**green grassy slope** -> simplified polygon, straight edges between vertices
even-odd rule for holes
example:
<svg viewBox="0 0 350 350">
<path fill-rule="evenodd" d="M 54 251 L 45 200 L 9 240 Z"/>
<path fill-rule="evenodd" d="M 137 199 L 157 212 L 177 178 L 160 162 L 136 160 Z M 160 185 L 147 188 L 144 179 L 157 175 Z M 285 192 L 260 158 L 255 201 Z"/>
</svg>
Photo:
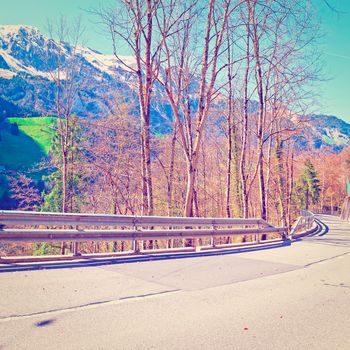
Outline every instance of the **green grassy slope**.
<svg viewBox="0 0 350 350">
<path fill-rule="evenodd" d="M 10 123 L 17 123 L 20 131 L 24 134 L 30 137 L 39 147 L 44 154 L 47 156 L 51 148 L 51 145 L 53 133 L 52 126 L 55 120 L 55 117 L 42 117 L 20 118 L 12 117 L 6 119 Z"/>
<path fill-rule="evenodd" d="M 51 117 L 11 118 L 7 118 L 8 123 L 17 123 L 19 128 L 19 135 L 12 135 L 8 128 L 0 130 L 2 139 L 0 142 L 0 165 L 5 166 L 6 170 L 12 170 L 16 171 L 21 170 L 25 170 L 32 167 L 35 163 L 40 161 L 44 157 L 48 155 L 51 146 L 53 131 L 51 127 L 55 119 Z"/>
</svg>

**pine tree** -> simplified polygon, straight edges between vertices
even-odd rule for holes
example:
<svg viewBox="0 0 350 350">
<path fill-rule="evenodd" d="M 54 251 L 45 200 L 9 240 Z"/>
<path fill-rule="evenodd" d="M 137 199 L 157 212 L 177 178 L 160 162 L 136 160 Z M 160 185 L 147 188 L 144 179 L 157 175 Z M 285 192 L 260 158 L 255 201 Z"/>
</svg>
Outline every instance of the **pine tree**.
<svg viewBox="0 0 350 350">
<path fill-rule="evenodd" d="M 304 171 L 299 180 L 297 184 L 296 191 L 298 201 L 300 206 L 308 210 L 310 203 L 315 204 L 318 202 L 320 195 L 320 184 L 319 186 L 320 181 L 317 177 L 317 173 L 310 159 L 306 159 L 304 166 Z"/>
</svg>

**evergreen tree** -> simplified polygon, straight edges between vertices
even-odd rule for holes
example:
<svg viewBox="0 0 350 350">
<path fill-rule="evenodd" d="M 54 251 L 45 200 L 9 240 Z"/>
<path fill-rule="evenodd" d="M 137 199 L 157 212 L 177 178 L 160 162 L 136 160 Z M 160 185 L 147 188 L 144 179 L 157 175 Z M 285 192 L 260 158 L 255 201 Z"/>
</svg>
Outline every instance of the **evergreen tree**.
<svg viewBox="0 0 350 350">
<path fill-rule="evenodd" d="M 69 133 L 70 139 L 66 141 L 69 145 L 66 157 L 67 165 L 66 192 L 66 198 L 64 201 L 62 152 L 60 135 L 57 131 L 54 135 L 52 142 L 52 148 L 50 152 L 50 163 L 53 169 L 50 175 L 44 177 L 46 184 L 46 188 L 43 193 L 44 202 L 41 208 L 43 211 L 62 212 L 63 210 L 63 203 L 66 202 L 67 208 L 63 211 L 78 212 L 83 196 L 84 177 L 81 173 L 80 169 L 78 165 L 80 161 L 83 150 L 81 145 L 83 138 L 84 130 L 78 124 L 78 118 L 74 114 L 69 121 L 68 129 L 70 129 Z"/>
<path fill-rule="evenodd" d="M 19 135 L 19 130 L 18 125 L 15 121 L 15 123 L 11 123 L 10 131 L 12 135 L 16 136 Z"/>
<path fill-rule="evenodd" d="M 310 159 L 306 159 L 304 166 L 304 171 L 298 181 L 296 188 L 296 193 L 298 202 L 300 207 L 308 210 L 310 203 L 315 204 L 318 202 L 320 195 L 320 189 L 319 180 L 317 177 L 317 173 Z"/>
</svg>

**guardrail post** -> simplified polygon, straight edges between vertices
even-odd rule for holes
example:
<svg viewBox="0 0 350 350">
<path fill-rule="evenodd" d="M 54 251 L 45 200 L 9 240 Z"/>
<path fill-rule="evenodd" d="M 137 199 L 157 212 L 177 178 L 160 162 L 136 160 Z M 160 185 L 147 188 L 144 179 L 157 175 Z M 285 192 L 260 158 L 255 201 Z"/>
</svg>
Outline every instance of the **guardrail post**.
<svg viewBox="0 0 350 350">
<path fill-rule="evenodd" d="M 135 238 L 135 236 L 132 241 L 132 251 L 133 249 L 134 253 L 137 253 L 138 252 L 137 247 L 138 249 L 137 245 L 137 242 Z"/>
<path fill-rule="evenodd" d="M 194 236 L 192 239 L 192 245 L 195 250 L 197 250 L 197 240 Z"/>
<path fill-rule="evenodd" d="M 139 246 L 136 238 L 135 234 L 133 236 L 132 243 L 132 249 L 134 252 L 136 254 L 140 252 Z M 134 233 L 136 233 L 137 228 L 136 223 L 134 220 L 133 225 L 133 229 Z"/>
<path fill-rule="evenodd" d="M 256 231 L 258 231 L 256 235 L 255 234 L 256 239 L 256 243 L 260 243 L 260 232 L 259 232 L 262 227 L 261 223 L 260 222 L 259 220 L 257 227 L 258 230 Z"/>
<path fill-rule="evenodd" d="M 79 242 L 73 242 L 73 256 L 81 256 L 81 253 L 79 251 Z"/>
<path fill-rule="evenodd" d="M 210 239 L 210 243 L 211 247 L 215 248 L 215 238 L 213 234 Z M 215 231 L 216 229 L 215 224 L 212 225 L 212 230 Z"/>
<path fill-rule="evenodd" d="M 73 256 L 81 256 L 81 253 L 79 251 L 79 242 L 72 242 L 72 249 L 73 247 L 72 252 Z M 76 230 L 79 230 L 78 226 L 76 226 Z"/>
</svg>

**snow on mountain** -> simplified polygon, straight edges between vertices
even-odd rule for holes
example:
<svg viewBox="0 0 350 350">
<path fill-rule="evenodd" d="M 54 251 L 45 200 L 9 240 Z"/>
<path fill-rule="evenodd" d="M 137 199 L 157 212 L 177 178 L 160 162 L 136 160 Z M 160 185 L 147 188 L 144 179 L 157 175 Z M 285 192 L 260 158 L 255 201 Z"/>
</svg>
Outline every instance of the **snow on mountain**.
<svg viewBox="0 0 350 350">
<path fill-rule="evenodd" d="M 131 71 L 113 55 L 109 55 L 103 54 L 90 48 L 82 46 L 78 46 L 77 49 L 78 51 L 84 58 L 98 69 L 105 72 L 109 74 L 115 74 L 117 69 L 121 69 L 129 72 Z M 135 58 L 131 56 L 120 56 L 120 59 L 127 65 L 132 67 L 136 66 Z"/>
<path fill-rule="evenodd" d="M 16 74 L 16 73 L 8 69 L 4 69 L 0 68 L 0 78 L 8 79 L 12 79 Z"/>
<path fill-rule="evenodd" d="M 28 108 L 33 111 L 33 115 L 50 114 L 54 108 L 54 83 L 53 79 L 56 75 L 58 62 L 57 57 L 58 48 L 62 53 L 63 64 L 71 59 L 71 53 L 73 49 L 68 43 L 60 42 L 44 37 L 36 27 L 20 25 L 0 25 L 0 97 L 4 100 L 15 104 L 20 107 L 25 107 L 23 113 L 27 116 Z M 113 107 L 114 100 L 118 91 L 125 94 L 133 92 L 135 83 L 135 77 L 130 70 L 125 68 L 121 62 L 113 55 L 105 55 L 87 47 L 79 46 L 77 49 L 79 65 L 81 67 L 79 77 L 81 88 L 79 92 L 79 97 L 75 112 L 82 116 L 100 116 L 108 114 Z M 130 66 L 136 65 L 133 57 L 123 56 L 122 59 Z M 7 116 L 7 111 L 2 109 L 0 104 L 0 116 Z M 88 84 L 81 83 L 88 80 Z"/>
<path fill-rule="evenodd" d="M 56 46 L 59 46 L 64 55 L 68 55 L 71 48 L 67 43 L 58 43 L 51 39 L 45 38 L 35 27 L 19 25 L 4 25 L 0 27 L 0 55 L 12 72 L 22 72 L 33 75 L 39 75 L 50 79 L 50 75 L 47 71 L 54 71 L 56 67 L 49 60 Z M 115 74 L 117 69 L 121 69 L 125 71 L 130 71 L 113 55 L 105 55 L 99 52 L 83 46 L 78 46 L 77 51 L 79 55 L 97 69 L 108 74 Z M 128 66 L 135 66 L 135 59 L 130 56 L 121 56 L 121 58 Z M 0 77 L 5 77 L 4 71 Z"/>
<path fill-rule="evenodd" d="M 19 34 L 20 31 L 25 31 L 29 33 L 31 32 L 36 34 L 37 33 L 39 32 L 37 28 L 33 26 L 24 25 L 18 24 L 20 25 L 0 25 L 0 33 L 1 37 L 5 39 L 8 38 L 10 39 L 15 36 Z"/>
<path fill-rule="evenodd" d="M 341 151 L 345 147 L 350 146 L 350 124 L 335 116 L 329 115 L 312 115 L 304 118 L 305 126 L 303 130 L 303 139 L 299 144 L 312 150 L 316 149 L 325 150 L 336 152 Z"/>
</svg>

